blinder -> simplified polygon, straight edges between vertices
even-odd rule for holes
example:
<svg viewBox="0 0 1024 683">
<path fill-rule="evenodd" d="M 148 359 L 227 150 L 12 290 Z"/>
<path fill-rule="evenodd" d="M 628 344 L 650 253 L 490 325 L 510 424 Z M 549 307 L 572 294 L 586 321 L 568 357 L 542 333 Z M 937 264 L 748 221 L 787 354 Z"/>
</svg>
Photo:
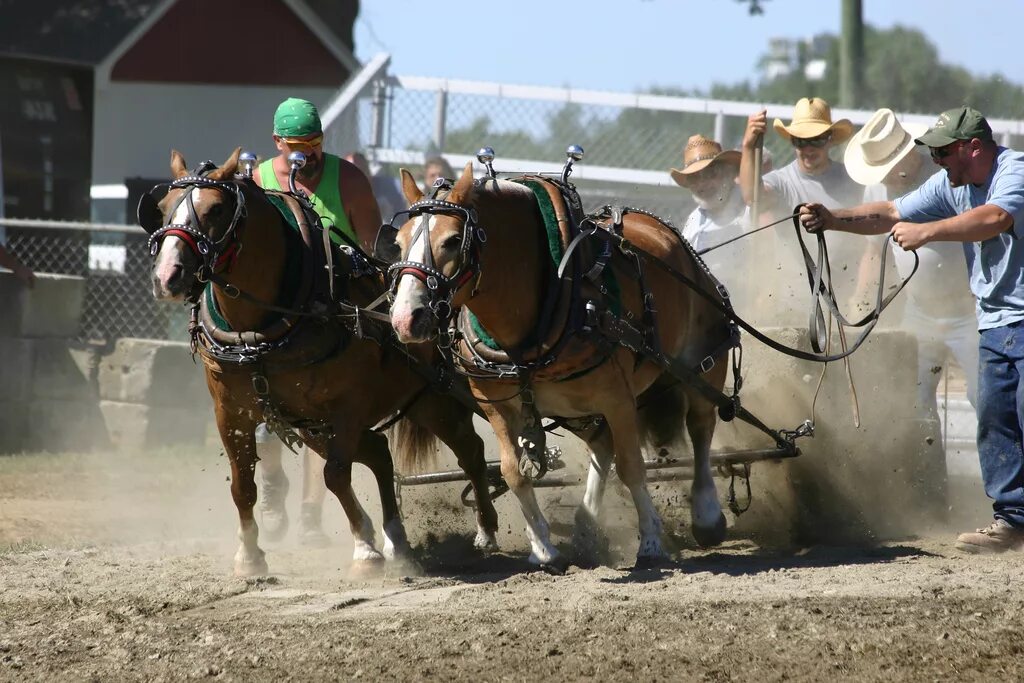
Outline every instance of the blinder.
<svg viewBox="0 0 1024 683">
<path fill-rule="evenodd" d="M 159 184 L 141 197 L 137 209 L 139 224 L 150 236 L 148 242 L 151 255 L 155 257 L 164 236 L 173 235 L 183 240 L 199 259 L 200 265 L 196 273 L 197 280 L 202 283 L 213 273 L 226 264 L 230 267 L 241 248 L 238 231 L 246 215 L 245 197 L 238 182 L 226 182 L 207 178 L 205 174 L 217 167 L 211 162 L 205 162 L 191 175 L 178 178 L 171 182 Z M 233 214 L 229 224 L 219 238 L 204 233 L 193 203 L 192 190 L 197 188 L 204 189 L 216 189 L 233 199 Z M 184 190 L 171 209 L 166 224 L 155 194 L 161 190 L 179 189 Z M 179 207 L 183 202 L 189 211 L 183 223 L 171 223 Z"/>
<path fill-rule="evenodd" d="M 157 231 L 163 225 L 163 215 L 158 202 L 152 193 L 144 193 L 139 200 L 137 208 L 137 216 L 138 224 L 144 229 L 146 233 L 151 235 Z"/>
<path fill-rule="evenodd" d="M 386 223 L 380 226 L 375 239 L 373 250 L 373 257 L 379 260 L 391 264 L 397 261 L 401 258 L 401 251 L 397 241 L 398 228 L 390 223 Z"/>
</svg>

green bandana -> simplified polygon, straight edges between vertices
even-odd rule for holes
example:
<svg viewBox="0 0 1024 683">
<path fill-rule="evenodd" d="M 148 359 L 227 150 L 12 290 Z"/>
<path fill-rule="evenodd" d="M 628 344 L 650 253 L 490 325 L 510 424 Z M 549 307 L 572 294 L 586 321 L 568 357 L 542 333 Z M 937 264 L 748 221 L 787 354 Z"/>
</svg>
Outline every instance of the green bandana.
<svg viewBox="0 0 1024 683">
<path fill-rule="evenodd" d="M 296 98 L 288 98 L 279 105 L 274 116 L 274 134 L 281 137 L 291 138 L 302 137 L 322 133 L 321 121 L 315 105 L 307 100 Z"/>
</svg>

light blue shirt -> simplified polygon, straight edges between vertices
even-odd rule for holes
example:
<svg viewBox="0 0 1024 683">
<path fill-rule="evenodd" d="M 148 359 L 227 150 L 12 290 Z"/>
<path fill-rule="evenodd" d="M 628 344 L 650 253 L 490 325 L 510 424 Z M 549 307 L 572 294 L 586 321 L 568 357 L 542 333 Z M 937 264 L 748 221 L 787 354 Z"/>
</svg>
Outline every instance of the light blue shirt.
<svg viewBox="0 0 1024 683">
<path fill-rule="evenodd" d="M 1024 319 L 1024 240 L 1024 159 L 1024 153 L 1000 147 L 991 174 L 984 184 L 951 188 L 945 171 L 938 171 L 921 187 L 894 201 L 902 221 L 921 223 L 949 218 L 986 204 L 996 205 L 1011 215 L 1014 223 L 1010 230 L 984 241 L 963 243 L 971 289 L 977 300 L 978 326 L 981 330 L 1004 326 Z"/>
</svg>

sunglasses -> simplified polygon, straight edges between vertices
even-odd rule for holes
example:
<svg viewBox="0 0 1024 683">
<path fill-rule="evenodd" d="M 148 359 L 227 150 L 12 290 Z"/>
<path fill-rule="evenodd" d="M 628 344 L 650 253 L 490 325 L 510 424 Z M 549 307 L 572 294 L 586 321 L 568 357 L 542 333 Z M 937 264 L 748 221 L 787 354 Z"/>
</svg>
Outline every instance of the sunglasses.
<svg viewBox="0 0 1024 683">
<path fill-rule="evenodd" d="M 791 143 L 794 148 L 799 148 L 810 147 L 821 148 L 827 145 L 831 139 L 831 133 L 812 138 L 803 138 L 791 137 Z"/>
<path fill-rule="evenodd" d="M 294 151 L 299 151 L 312 150 L 322 145 L 323 139 L 323 134 L 310 139 L 302 139 L 281 137 L 280 140 L 290 149 Z"/>
<path fill-rule="evenodd" d="M 960 140 L 938 148 L 930 147 L 929 150 L 931 158 L 935 163 L 953 153 L 959 145 Z"/>
</svg>

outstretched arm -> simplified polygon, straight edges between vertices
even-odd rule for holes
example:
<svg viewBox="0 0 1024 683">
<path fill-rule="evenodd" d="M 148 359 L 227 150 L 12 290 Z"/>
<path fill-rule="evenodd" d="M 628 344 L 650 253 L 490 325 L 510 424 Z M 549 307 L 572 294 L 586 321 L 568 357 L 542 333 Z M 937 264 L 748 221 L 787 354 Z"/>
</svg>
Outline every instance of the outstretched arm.
<svg viewBox="0 0 1024 683">
<path fill-rule="evenodd" d="M 895 224 L 901 220 L 893 202 L 884 201 L 868 203 L 853 208 L 830 211 L 820 204 L 813 203 L 800 205 L 799 219 L 805 230 L 812 233 L 828 230 L 835 230 L 864 235 L 884 234 L 890 232 Z"/>
<path fill-rule="evenodd" d="M 0 245 L 0 266 L 11 270 L 15 276 L 27 286 L 32 287 L 35 281 L 35 275 L 32 270 L 25 266 L 12 254 L 2 245 Z"/>
<path fill-rule="evenodd" d="M 953 217 L 927 223 L 918 223 L 898 222 L 892 229 L 894 241 L 906 250 L 912 250 L 933 241 L 982 242 L 1011 229 L 1014 223 L 1013 218 L 1007 211 L 993 204 L 985 204 Z"/>
</svg>

